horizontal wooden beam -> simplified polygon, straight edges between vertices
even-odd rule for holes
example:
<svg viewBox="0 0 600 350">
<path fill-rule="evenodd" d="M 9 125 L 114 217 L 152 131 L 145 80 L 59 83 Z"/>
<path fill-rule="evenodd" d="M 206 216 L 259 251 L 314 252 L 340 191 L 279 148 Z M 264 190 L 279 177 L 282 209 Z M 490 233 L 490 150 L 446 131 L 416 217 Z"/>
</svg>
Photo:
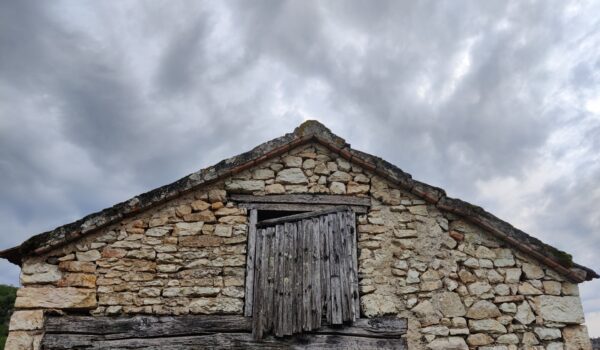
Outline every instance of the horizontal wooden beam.
<svg viewBox="0 0 600 350">
<path fill-rule="evenodd" d="M 303 213 L 270 219 L 265 220 L 257 222 L 256 227 L 261 227 L 274 225 L 287 222 L 297 221 L 337 212 L 352 210 L 347 206 L 333 206 L 333 207 L 321 210 Z"/>
<path fill-rule="evenodd" d="M 277 211 L 298 211 L 305 212 L 327 209 L 337 206 L 334 204 L 304 204 L 282 203 L 239 203 L 238 206 L 242 208 L 262 210 Z M 363 214 L 368 212 L 368 207 L 364 206 L 348 206 L 356 213 Z"/>
<path fill-rule="evenodd" d="M 45 323 L 45 333 L 42 343 L 42 348 L 51 350 L 79 348 L 92 349 L 186 349 L 209 348 L 220 349 L 243 348 L 255 349 L 259 348 L 276 349 L 300 348 L 309 349 L 360 348 L 406 349 L 405 341 L 400 337 L 406 333 L 406 320 L 389 317 L 369 319 L 358 319 L 351 326 L 337 327 L 322 327 L 314 332 L 283 338 L 267 337 L 259 341 L 254 340 L 251 333 L 251 319 L 242 316 L 222 315 L 150 316 L 139 315 L 131 317 L 56 316 L 48 316 Z"/>
<path fill-rule="evenodd" d="M 283 203 L 306 204 L 319 204 L 342 205 L 367 206 L 371 206 L 371 199 L 368 197 L 361 197 L 341 195 L 301 194 L 268 195 L 264 196 L 260 196 L 236 194 L 233 194 L 229 196 L 231 200 L 236 202 L 259 203 Z"/>
</svg>

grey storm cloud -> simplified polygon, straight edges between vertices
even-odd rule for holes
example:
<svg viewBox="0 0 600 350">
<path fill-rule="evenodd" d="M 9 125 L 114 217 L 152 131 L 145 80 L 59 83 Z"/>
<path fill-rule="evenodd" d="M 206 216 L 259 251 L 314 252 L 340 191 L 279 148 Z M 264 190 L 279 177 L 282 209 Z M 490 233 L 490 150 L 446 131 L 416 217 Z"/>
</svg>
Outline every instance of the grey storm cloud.
<svg viewBox="0 0 600 350">
<path fill-rule="evenodd" d="M 503 1 L 329 1 L 234 1 L 220 2 L 164 1 L 45 2 L 0 0 L 0 220 L 3 224 L 0 248 L 16 245 L 29 236 L 50 229 L 159 186 L 287 132 L 306 119 L 318 119 L 358 148 L 391 161 L 418 179 L 446 189 L 450 195 L 479 204 L 539 238 L 573 253 L 576 261 L 594 268 L 600 265 L 600 216 L 595 208 L 600 198 L 600 67 L 599 4 L 570 1 L 531 2 Z M 599 282 L 588 282 L 581 288 L 588 317 L 596 312 L 597 332 L 600 336 L 600 305 Z M 0 282 L 18 284 L 18 269 L 2 261 Z"/>
</svg>

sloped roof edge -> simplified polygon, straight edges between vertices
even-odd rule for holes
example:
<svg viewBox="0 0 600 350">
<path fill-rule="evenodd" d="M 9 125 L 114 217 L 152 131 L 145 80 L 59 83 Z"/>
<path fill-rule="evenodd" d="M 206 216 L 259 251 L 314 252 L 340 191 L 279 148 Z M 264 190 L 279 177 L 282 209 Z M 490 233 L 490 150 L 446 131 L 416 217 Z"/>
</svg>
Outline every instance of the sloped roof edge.
<svg viewBox="0 0 600 350">
<path fill-rule="evenodd" d="M 86 216 L 79 220 L 31 237 L 20 245 L 0 252 L 0 257 L 20 266 L 23 256 L 42 254 L 85 235 L 189 192 L 202 185 L 206 185 L 248 169 L 263 161 L 284 153 L 291 149 L 309 142 L 317 142 L 344 158 L 393 182 L 410 192 L 443 210 L 459 215 L 490 232 L 497 237 L 532 257 L 553 268 L 573 282 L 580 282 L 600 277 L 595 271 L 573 262 L 570 255 L 535 238 L 496 217 L 482 208 L 460 200 L 448 197 L 444 190 L 415 180 L 411 176 L 394 165 L 380 158 L 351 148 L 344 139 L 334 134 L 327 127 L 316 121 L 310 120 L 301 124 L 293 132 L 264 143 L 247 152 L 224 160 L 213 166 L 200 170 L 172 183 L 139 195 L 106 209 Z"/>
</svg>

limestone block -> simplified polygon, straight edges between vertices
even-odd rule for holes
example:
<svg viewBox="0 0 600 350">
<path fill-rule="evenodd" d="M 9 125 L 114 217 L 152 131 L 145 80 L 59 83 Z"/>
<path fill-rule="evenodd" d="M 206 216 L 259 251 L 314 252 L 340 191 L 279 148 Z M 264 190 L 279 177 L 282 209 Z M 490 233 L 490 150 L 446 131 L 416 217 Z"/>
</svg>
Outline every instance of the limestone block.
<svg viewBox="0 0 600 350">
<path fill-rule="evenodd" d="M 155 237 L 162 237 L 166 235 L 171 231 L 171 227 L 165 226 L 158 226 L 160 227 L 154 227 L 149 229 L 144 233 L 148 236 Z"/>
<path fill-rule="evenodd" d="M 33 284 L 52 283 L 58 281 L 62 277 L 62 273 L 57 265 L 45 264 L 35 264 L 38 265 L 35 269 L 29 269 L 28 271 L 39 271 L 37 272 L 32 272 L 32 274 L 28 274 L 23 271 L 27 270 L 24 269 L 20 276 L 21 284 Z"/>
<path fill-rule="evenodd" d="M 435 309 L 441 312 L 443 316 L 448 317 L 457 317 L 464 316 L 466 312 L 463 304 L 460 297 L 457 293 L 451 292 L 443 292 L 434 294 L 431 299 L 433 305 Z"/>
<path fill-rule="evenodd" d="M 426 348 L 433 350 L 468 350 L 469 348 L 462 337 L 450 337 L 446 338 L 437 338 L 428 344 Z"/>
<path fill-rule="evenodd" d="M 297 168 L 301 166 L 302 164 L 302 159 L 301 157 L 293 156 L 287 156 L 282 159 L 282 160 L 285 166 L 289 168 Z"/>
<path fill-rule="evenodd" d="M 265 193 L 268 194 L 281 194 L 285 193 L 285 188 L 280 184 L 270 184 L 272 185 L 267 185 L 265 188 Z"/>
<path fill-rule="evenodd" d="M 253 178 L 257 180 L 264 180 L 271 179 L 275 177 L 275 174 L 273 170 L 269 169 L 256 169 L 253 173 Z"/>
<path fill-rule="evenodd" d="M 229 191 L 239 192 L 246 193 L 251 193 L 256 191 L 260 191 L 264 190 L 265 184 L 264 180 L 233 180 L 230 182 L 226 182 L 226 190 Z"/>
<path fill-rule="evenodd" d="M 10 320 L 9 330 L 12 331 L 38 330 L 43 328 L 44 319 L 44 315 L 42 310 L 20 310 L 13 313 Z"/>
<path fill-rule="evenodd" d="M 349 174 L 345 172 L 341 171 L 335 171 L 328 177 L 328 181 L 331 182 L 339 182 L 346 183 L 350 181 L 352 181 L 352 176 Z"/>
<path fill-rule="evenodd" d="M 329 187 L 330 193 L 333 194 L 346 194 L 346 188 L 344 183 L 338 182 L 332 182 Z"/>
<path fill-rule="evenodd" d="M 198 236 L 185 236 L 180 238 L 179 242 L 180 246 L 187 247 L 198 247 L 196 248 L 206 247 L 217 246 L 221 245 L 222 238 L 215 236 L 200 235 Z"/>
<path fill-rule="evenodd" d="M 582 306 L 579 297 L 571 296 L 560 297 L 556 296 L 543 295 L 541 296 L 535 297 L 536 310 L 538 310 L 540 316 L 546 321 L 550 321 L 571 324 L 580 324 L 584 322 L 584 316 Z"/>
<path fill-rule="evenodd" d="M 565 350 L 588 350 L 592 348 L 590 340 L 586 326 L 568 326 L 563 329 L 562 333 L 564 340 L 565 346 Z"/>
<path fill-rule="evenodd" d="M 299 184 L 307 184 L 308 180 L 306 176 L 302 170 L 298 168 L 289 168 L 280 171 L 277 175 L 276 182 L 282 184 L 294 185 Z"/>
<path fill-rule="evenodd" d="M 501 313 L 496 305 L 488 301 L 484 300 L 481 300 L 474 303 L 469 309 L 466 315 L 468 318 L 475 319 L 480 319 L 493 318 L 501 316 Z"/>
<path fill-rule="evenodd" d="M 527 325 L 534 321 L 535 320 L 535 316 L 528 302 L 524 300 L 524 302 L 520 304 L 517 308 L 517 312 L 514 318 L 522 324 Z"/>
<path fill-rule="evenodd" d="M 527 279 L 540 279 L 544 277 L 545 275 L 543 269 L 539 266 L 535 264 L 525 263 L 522 265 L 522 269 L 524 274 Z"/>
<path fill-rule="evenodd" d="M 90 262 L 95 261 L 101 258 L 101 253 L 97 250 L 88 250 L 90 251 L 80 252 L 76 252 L 76 256 L 78 261 Z"/>
<path fill-rule="evenodd" d="M 561 332 L 560 330 L 556 328 L 536 327 L 535 326 L 534 331 L 540 340 L 550 340 L 557 339 L 561 337 Z"/>
<path fill-rule="evenodd" d="M 18 290 L 15 305 L 16 308 L 45 308 L 68 309 L 92 309 L 97 306 L 96 297 L 96 291 L 93 289 L 88 289 L 68 287 L 62 288 L 53 288 L 43 287 L 37 288 L 23 287 Z"/>
<path fill-rule="evenodd" d="M 96 288 L 96 280 L 97 278 L 95 274 L 81 273 L 67 273 L 62 279 L 58 281 L 57 285 L 60 287 L 75 287 L 92 288 Z"/>
<path fill-rule="evenodd" d="M 469 320 L 469 327 L 472 332 L 483 332 L 499 334 L 507 333 L 506 328 L 501 323 L 494 319 L 485 319 L 481 320 Z"/>
<path fill-rule="evenodd" d="M 484 333 L 475 333 L 477 334 L 472 334 L 467 337 L 467 343 L 472 346 L 482 346 L 490 344 L 494 341 L 494 339 L 488 335 Z"/>
<path fill-rule="evenodd" d="M 242 300 L 236 298 L 226 297 L 217 297 L 215 298 L 207 298 L 195 299 L 189 304 L 190 312 L 196 314 L 237 314 L 242 312 L 243 308 L 243 304 Z"/>
<path fill-rule="evenodd" d="M 397 312 L 397 307 L 400 303 L 399 301 L 392 297 L 379 294 L 370 294 L 361 296 L 360 300 L 361 304 L 361 308 L 364 314 L 368 317 L 370 317 L 388 314 L 393 314 Z"/>
</svg>

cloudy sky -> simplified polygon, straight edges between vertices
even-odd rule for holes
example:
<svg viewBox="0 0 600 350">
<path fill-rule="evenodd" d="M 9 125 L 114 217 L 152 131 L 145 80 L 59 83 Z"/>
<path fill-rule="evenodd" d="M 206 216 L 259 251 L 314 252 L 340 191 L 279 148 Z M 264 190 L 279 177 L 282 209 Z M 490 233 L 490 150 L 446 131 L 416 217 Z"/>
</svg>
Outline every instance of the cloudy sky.
<svg viewBox="0 0 600 350">
<path fill-rule="evenodd" d="M 169 182 L 287 132 L 306 119 L 318 119 L 359 149 L 385 158 L 424 182 L 445 188 L 449 195 L 476 203 L 548 243 L 571 252 L 578 263 L 600 270 L 600 51 L 600 2 L 582 1 L 381 1 L 375 2 L 259 1 L 149 1 L 69 1 L 37 2 L 0 0 L 0 249 L 12 247 L 34 234 L 45 231 Z M 600 281 L 584 283 L 581 290 L 591 334 L 600 336 Z M 18 268 L 3 261 L 0 265 L 0 283 L 18 284 Z"/>
</svg>

